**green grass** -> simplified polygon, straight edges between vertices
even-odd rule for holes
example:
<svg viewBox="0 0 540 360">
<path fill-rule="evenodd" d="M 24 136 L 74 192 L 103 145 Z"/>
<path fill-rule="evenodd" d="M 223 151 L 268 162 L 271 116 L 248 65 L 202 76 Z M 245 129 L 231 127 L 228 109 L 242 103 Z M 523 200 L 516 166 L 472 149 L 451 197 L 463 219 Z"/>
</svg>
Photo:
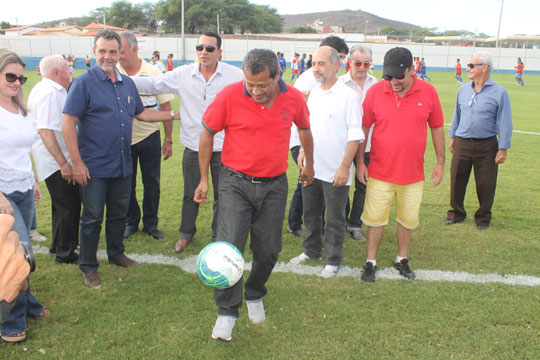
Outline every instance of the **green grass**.
<svg viewBox="0 0 540 360">
<path fill-rule="evenodd" d="M 250 324 L 243 306 L 230 343 L 212 341 L 210 337 L 216 314 L 212 291 L 201 284 L 196 275 L 184 272 L 173 266 L 143 264 L 140 268 L 127 270 L 108 265 L 103 261 L 99 270 L 103 287 L 97 291 L 83 288 L 77 266 L 56 266 L 52 257 L 37 254 L 38 270 L 31 276 L 33 292 L 52 312 L 51 316 L 39 320 L 29 319 L 28 341 L 17 345 L 0 343 L 0 359 L 37 359 L 46 358 L 69 359 L 314 359 L 536 359 L 540 357 L 540 300 L 538 288 L 521 286 L 417 281 L 379 280 L 373 284 L 366 284 L 353 277 L 342 277 L 325 280 L 316 277 L 282 273 L 274 273 L 268 283 L 269 292 L 265 298 L 267 321 L 258 327 Z M 411 266 L 415 269 L 424 269 L 540 276 L 540 244 L 538 232 L 540 163 L 537 159 L 540 135 L 514 133 L 507 161 L 500 168 L 491 228 L 478 233 L 472 220 L 450 227 L 443 225 L 449 204 L 449 152 L 444 182 L 435 188 L 426 180 L 420 225 L 414 232 L 410 252 Z M 183 255 L 174 255 L 172 248 L 178 233 L 182 193 L 181 155 L 183 150 L 175 135 L 174 156 L 162 164 L 162 193 L 160 209 L 160 227 L 168 236 L 160 242 L 139 233 L 125 242 L 127 252 L 159 254 L 183 258 L 196 254 L 211 241 L 211 205 L 201 207 L 196 238 Z M 540 103 L 537 99 L 540 76 L 525 76 L 526 88 L 517 87 L 513 76 L 496 74 L 492 77 L 509 91 L 513 109 L 514 129 L 540 133 Z M 450 123 L 458 87 L 451 73 L 429 72 L 441 98 L 446 124 Z M 379 249 L 378 262 L 380 267 L 390 266 L 397 252 L 394 213 Z M 347 236 L 344 248 L 344 265 L 360 267 L 366 259 L 365 243 L 356 243 Z M 302 251 L 301 240 L 288 234 L 283 224 L 283 250 L 279 260 L 285 262 Z M 50 202 L 46 189 L 43 185 L 44 199 L 38 206 L 39 230 L 50 238 Z M 472 177 L 466 200 L 466 207 L 471 215 L 478 207 Z M 429 179 L 435 160 L 430 138 L 426 158 L 426 178 Z M 291 197 L 297 176 L 297 170 L 292 163 L 288 171 Z M 26 93 L 37 80 L 32 72 L 27 72 L 30 78 Z M 252 259 L 246 246 L 246 259 Z M 139 180 L 138 195 L 143 194 Z M 291 78 L 288 71 L 283 78 Z"/>
</svg>

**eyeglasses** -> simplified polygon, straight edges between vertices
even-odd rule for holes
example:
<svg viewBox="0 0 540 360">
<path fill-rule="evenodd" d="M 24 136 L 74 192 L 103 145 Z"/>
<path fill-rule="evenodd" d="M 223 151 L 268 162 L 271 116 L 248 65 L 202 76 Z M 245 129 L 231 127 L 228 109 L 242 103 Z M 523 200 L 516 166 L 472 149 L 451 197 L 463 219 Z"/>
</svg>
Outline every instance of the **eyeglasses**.
<svg viewBox="0 0 540 360">
<path fill-rule="evenodd" d="M 476 67 L 474 66 L 479 66 L 484 65 L 484 63 L 480 63 L 476 64 L 472 63 L 468 63 L 470 64 L 467 64 L 467 67 L 471 69 L 473 69 Z"/>
<path fill-rule="evenodd" d="M 402 74 L 404 75 L 398 77 L 394 76 L 387 75 L 383 76 L 383 79 L 389 81 L 391 81 L 393 79 L 399 80 L 403 80 L 405 78 L 405 74 Z"/>
<path fill-rule="evenodd" d="M 468 107 L 472 107 L 473 104 L 476 104 L 476 97 L 478 93 L 474 92 L 470 100 L 468 105 L 470 106 Z"/>
<path fill-rule="evenodd" d="M 369 69 L 370 65 L 371 67 L 371 62 L 354 61 L 353 62 L 354 66 L 357 67 L 364 67 L 365 69 Z"/>
<path fill-rule="evenodd" d="M 203 49 L 210 53 L 215 51 L 216 49 L 216 47 L 212 45 L 205 45 L 199 44 L 195 46 L 195 47 L 197 51 L 203 51 Z"/>
<path fill-rule="evenodd" d="M 20 77 L 13 73 L 7 73 L 1 72 L 5 74 L 6 80 L 6 81 L 10 83 L 14 83 L 17 79 L 21 83 L 19 84 L 24 85 L 28 78 L 22 75 Z"/>
</svg>

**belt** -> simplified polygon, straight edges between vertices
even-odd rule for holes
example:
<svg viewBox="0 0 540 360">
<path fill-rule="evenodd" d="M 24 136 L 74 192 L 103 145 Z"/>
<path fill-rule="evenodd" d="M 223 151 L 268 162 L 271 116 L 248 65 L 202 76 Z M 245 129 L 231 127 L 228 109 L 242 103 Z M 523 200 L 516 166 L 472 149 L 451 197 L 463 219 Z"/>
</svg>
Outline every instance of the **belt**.
<svg viewBox="0 0 540 360">
<path fill-rule="evenodd" d="M 277 176 L 273 177 L 253 177 L 237 171 L 228 167 L 224 165 L 223 165 L 225 169 L 233 173 L 237 176 L 241 178 L 244 178 L 252 183 L 258 184 L 259 183 L 270 182 L 278 179 L 285 175 L 285 173 L 283 173 Z"/>
<path fill-rule="evenodd" d="M 494 138 L 496 138 L 496 136 L 490 136 L 492 137 L 482 138 L 467 138 L 459 137 L 460 139 L 474 141 L 481 141 L 490 140 Z"/>
</svg>

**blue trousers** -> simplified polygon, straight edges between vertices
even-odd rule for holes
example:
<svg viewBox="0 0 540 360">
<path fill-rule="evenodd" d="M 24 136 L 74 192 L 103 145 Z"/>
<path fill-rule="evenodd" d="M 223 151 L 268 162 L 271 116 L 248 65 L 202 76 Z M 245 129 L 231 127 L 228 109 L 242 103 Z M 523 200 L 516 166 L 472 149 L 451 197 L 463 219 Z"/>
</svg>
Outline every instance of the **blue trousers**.
<svg viewBox="0 0 540 360">
<path fill-rule="evenodd" d="M 15 304 L 9 315 L 8 320 L 0 325 L 1 333 L 2 336 L 9 336 L 16 333 L 20 333 L 26 331 L 27 327 L 26 321 L 28 316 L 33 317 L 38 317 L 45 308 L 44 306 L 39 303 L 32 293 L 29 286 L 25 291 L 20 292 L 18 296 L 15 300 Z M 15 192 L 11 194 L 5 195 L 13 208 L 15 221 L 12 230 L 16 232 L 19 236 L 19 241 L 30 244 L 29 233 L 34 213 L 34 209 L 33 188 L 25 192 Z"/>
</svg>

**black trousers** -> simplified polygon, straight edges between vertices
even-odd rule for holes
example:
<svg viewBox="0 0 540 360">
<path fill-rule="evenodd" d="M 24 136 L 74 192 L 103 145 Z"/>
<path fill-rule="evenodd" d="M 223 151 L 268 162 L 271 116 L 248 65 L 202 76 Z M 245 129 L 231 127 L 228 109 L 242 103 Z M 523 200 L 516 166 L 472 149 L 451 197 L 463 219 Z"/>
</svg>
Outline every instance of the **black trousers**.
<svg viewBox="0 0 540 360">
<path fill-rule="evenodd" d="M 491 210 L 494 200 L 498 170 L 498 166 L 495 162 L 496 155 L 498 151 L 498 142 L 496 136 L 484 139 L 470 139 L 455 137 L 454 150 L 451 165 L 451 187 L 450 204 L 452 209 L 448 211 L 447 218 L 456 222 L 463 221 L 466 217 L 466 212 L 464 206 L 464 201 L 467 185 L 470 177 L 471 169 L 473 169 L 475 178 L 477 195 L 480 207 L 476 212 L 474 217 L 477 225 L 488 226 L 490 223 L 492 215 Z"/>
<path fill-rule="evenodd" d="M 56 258 L 60 260 L 68 260 L 70 254 L 76 250 L 78 244 L 79 226 L 81 207 L 80 191 L 78 185 L 72 185 L 62 178 L 60 169 L 46 179 L 45 182 L 51 197 L 52 211 L 52 233 L 53 237 L 51 250 L 56 250 Z"/>
</svg>

